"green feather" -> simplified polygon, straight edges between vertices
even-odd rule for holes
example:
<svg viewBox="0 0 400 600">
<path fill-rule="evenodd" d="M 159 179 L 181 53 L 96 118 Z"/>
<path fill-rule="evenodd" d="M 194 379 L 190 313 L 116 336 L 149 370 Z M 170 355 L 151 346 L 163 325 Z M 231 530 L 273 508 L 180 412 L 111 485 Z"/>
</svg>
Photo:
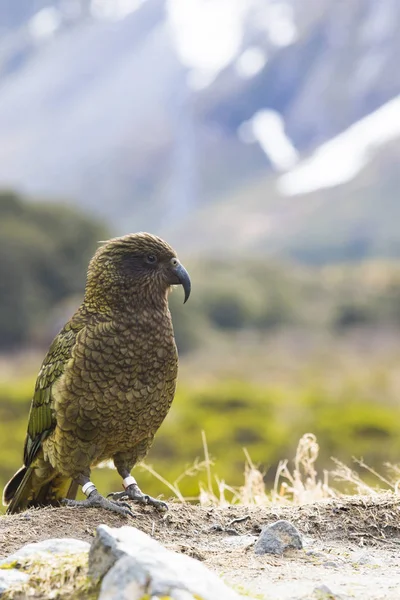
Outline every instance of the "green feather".
<svg viewBox="0 0 400 600">
<path fill-rule="evenodd" d="M 24 460 L 25 466 L 29 466 L 32 462 L 40 449 L 42 442 L 51 432 L 56 424 L 53 408 L 53 398 L 52 393 L 54 384 L 63 374 L 65 367 L 71 356 L 78 332 L 85 327 L 89 316 L 82 311 L 78 311 L 57 336 L 52 343 L 44 360 L 38 376 L 30 410 L 27 434 L 24 451 Z"/>
</svg>

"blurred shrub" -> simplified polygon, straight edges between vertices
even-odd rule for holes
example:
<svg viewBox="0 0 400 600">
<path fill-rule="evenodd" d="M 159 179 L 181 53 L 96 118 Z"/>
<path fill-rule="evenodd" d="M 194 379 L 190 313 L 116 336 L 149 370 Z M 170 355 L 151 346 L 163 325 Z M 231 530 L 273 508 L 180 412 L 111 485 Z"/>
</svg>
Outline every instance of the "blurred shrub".
<svg viewBox="0 0 400 600">
<path fill-rule="evenodd" d="M 391 328 L 400 326 L 400 266 L 394 262 L 373 262 L 322 267 L 306 267 L 256 256 L 252 257 L 217 259 L 203 258 L 191 263 L 184 261 L 191 274 L 193 291 L 189 302 L 182 308 L 180 290 L 171 295 L 171 305 L 178 348 L 181 354 L 196 350 L 211 339 L 210 335 L 226 337 L 237 330 L 260 334 L 281 328 L 332 330 L 339 336 L 354 328 Z M 53 204 L 27 202 L 12 192 L 2 192 L 0 198 L 0 350 L 43 340 L 43 327 L 47 317 L 56 306 L 60 307 L 60 324 L 69 316 L 69 310 L 62 310 L 70 297 L 82 298 L 87 264 L 99 239 L 104 239 L 107 235 L 102 226 L 73 209 Z"/>
<path fill-rule="evenodd" d="M 301 298 L 303 294 L 301 286 L 306 282 L 297 282 L 293 268 L 274 264 L 266 260 L 253 259 L 255 260 L 244 259 L 243 261 L 213 261 L 209 260 L 194 264 L 191 270 L 197 304 L 191 303 L 186 310 L 190 312 L 194 311 L 203 313 L 211 328 L 226 331 L 245 329 L 262 330 L 303 321 L 305 316 L 302 312 L 304 305 Z"/>
<path fill-rule="evenodd" d="M 7 348 L 30 341 L 35 328 L 53 306 L 61 300 L 77 292 L 82 293 L 88 261 L 98 241 L 107 235 L 103 226 L 73 208 L 52 204 L 27 202 L 12 192 L 0 192 L 0 348 Z"/>
<path fill-rule="evenodd" d="M 252 321 L 254 317 L 251 304 L 246 295 L 246 291 L 240 288 L 238 293 L 232 293 L 232 290 L 216 290 L 207 296 L 204 303 L 204 310 L 211 323 L 218 328 L 223 329 L 239 329 L 251 325 Z"/>
<path fill-rule="evenodd" d="M 207 333 L 213 330 L 223 335 L 233 331 L 244 330 L 262 333 L 274 329 L 303 328 L 315 330 L 331 330 L 340 335 L 349 330 L 362 328 L 375 329 L 398 327 L 400 323 L 400 266 L 395 263 L 385 262 L 379 263 L 373 262 L 360 265 L 340 265 L 323 268 L 307 268 L 296 265 L 257 259 L 240 261 L 218 261 L 206 260 L 188 265 L 193 283 L 193 295 L 186 306 L 177 310 L 173 302 L 175 328 L 182 340 L 181 348 L 183 352 L 195 349 L 199 346 Z M 173 294 L 173 301 L 178 294 Z"/>
<path fill-rule="evenodd" d="M 368 306 L 353 304 L 347 304 L 336 307 L 336 314 L 333 319 L 333 327 L 339 329 L 343 329 L 357 326 L 361 326 L 369 324 L 374 321 L 374 316 Z"/>
</svg>

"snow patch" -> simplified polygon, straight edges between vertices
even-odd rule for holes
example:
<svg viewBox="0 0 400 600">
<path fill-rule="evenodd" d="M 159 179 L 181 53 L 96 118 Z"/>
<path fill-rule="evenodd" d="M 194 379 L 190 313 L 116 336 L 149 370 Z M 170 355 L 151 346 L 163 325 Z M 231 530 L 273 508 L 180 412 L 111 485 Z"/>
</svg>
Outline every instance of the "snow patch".
<svg viewBox="0 0 400 600">
<path fill-rule="evenodd" d="M 280 193 L 288 196 L 307 193 L 318 189 L 336 186 L 351 180 L 366 166 L 371 157 L 372 153 L 375 149 L 400 136 L 400 96 L 397 96 L 374 112 L 354 124 L 342 133 L 319 147 L 312 156 L 278 179 L 277 187 Z"/>
<path fill-rule="evenodd" d="M 247 143 L 251 143 L 257 141 L 277 171 L 284 171 L 293 167 L 298 160 L 298 153 L 288 136 L 286 135 L 284 122 L 282 116 L 276 111 L 266 109 L 256 112 L 249 121 L 243 123 L 238 130 L 238 135 L 242 142 Z"/>
<path fill-rule="evenodd" d="M 267 57 L 265 52 L 261 48 L 255 47 L 249 47 L 240 55 L 235 64 L 236 70 L 240 77 L 246 78 L 250 78 L 254 76 L 262 70 L 265 65 L 267 61 Z"/>
<path fill-rule="evenodd" d="M 247 0 L 167 0 L 168 25 L 171 29 L 175 46 L 182 63 L 200 74 L 197 80 L 204 82 L 211 82 L 223 68 L 230 64 L 240 50 L 242 42 L 244 18 L 252 3 Z M 196 85 L 196 74 L 192 78 Z"/>
<path fill-rule="evenodd" d="M 100 20 L 112 20 L 116 21 L 124 18 L 131 13 L 135 11 L 142 5 L 145 0 L 92 0 L 91 5 L 91 12 L 94 17 Z"/>
<path fill-rule="evenodd" d="M 217 76 L 219 72 L 230 64 L 237 58 L 235 67 L 241 77 L 251 77 L 261 70 L 268 59 L 262 49 L 252 47 L 240 53 L 243 49 L 244 28 L 248 19 L 255 19 L 259 29 L 266 31 L 271 45 L 278 47 L 284 47 L 295 42 L 298 35 L 292 6 L 288 2 L 271 0 L 167 0 L 167 20 L 177 52 L 182 63 L 192 71 L 188 81 L 189 85 L 197 89 L 208 86 Z"/>
<path fill-rule="evenodd" d="M 29 31 L 33 38 L 39 41 L 44 40 L 52 36 L 57 31 L 60 26 L 62 21 L 60 13 L 55 7 L 47 7 L 36 13 L 30 20 L 28 26 Z"/>
<path fill-rule="evenodd" d="M 267 2 L 258 12 L 257 24 L 259 28 L 266 31 L 271 44 L 278 47 L 284 47 L 292 44 L 298 39 L 298 33 L 295 21 L 295 17 L 293 8 L 288 2 Z"/>
</svg>

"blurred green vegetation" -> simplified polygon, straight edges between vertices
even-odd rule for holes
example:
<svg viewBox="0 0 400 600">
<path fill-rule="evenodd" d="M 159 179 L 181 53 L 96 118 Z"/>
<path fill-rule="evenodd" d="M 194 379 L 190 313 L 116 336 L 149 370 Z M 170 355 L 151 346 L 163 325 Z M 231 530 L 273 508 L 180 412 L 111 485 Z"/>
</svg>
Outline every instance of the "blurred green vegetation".
<svg viewBox="0 0 400 600">
<path fill-rule="evenodd" d="M 171 483 L 196 460 L 203 457 L 201 430 L 206 432 L 210 453 L 217 460 L 216 473 L 232 486 L 243 482 L 244 446 L 271 482 L 279 459 L 293 457 L 299 438 L 308 431 L 317 435 L 321 447 L 319 468 L 329 468 L 331 455 L 348 463 L 354 454 L 378 470 L 385 461 L 397 462 L 400 455 L 400 381 L 397 373 L 400 362 L 400 264 L 384 261 L 313 267 L 246 256 L 239 259 L 183 259 L 192 277 L 193 291 L 189 302 L 183 307 L 180 288 L 171 295 L 171 307 L 181 363 L 178 391 L 171 411 L 157 436 L 147 461 Z M 65 308 L 67 300 L 77 304 L 82 297 L 87 264 L 99 240 L 107 236 L 103 226 L 73 210 L 54 205 L 27 202 L 11 192 L 0 193 L 0 350 L 0 487 L 20 465 L 31 396 L 37 371 L 52 336 L 69 316 Z M 93 475 L 104 493 L 121 487 L 116 472 L 103 469 Z M 146 492 L 169 496 L 169 490 L 147 473 L 139 473 L 138 477 Z M 180 483 L 183 494 L 197 496 L 204 473 L 186 478 Z M 28 346 L 37 348 L 28 365 L 22 350 Z"/>
<path fill-rule="evenodd" d="M 267 485 L 271 487 L 277 464 L 282 458 L 293 458 L 299 438 L 306 432 L 315 432 L 320 443 L 320 455 L 317 466 L 320 470 L 333 468 L 332 456 L 351 464 L 351 456 L 362 457 L 368 465 L 380 471 L 386 462 L 396 463 L 400 455 L 400 406 L 398 399 L 400 382 L 397 376 L 397 367 L 400 355 L 397 349 L 379 359 L 370 355 L 368 359 L 355 361 L 356 351 L 337 357 L 338 346 L 332 341 L 330 348 L 325 347 L 325 357 L 310 354 L 298 367 L 298 372 L 290 375 L 283 367 L 278 375 L 270 363 L 272 375 L 269 382 L 268 373 L 264 373 L 264 380 L 246 380 L 244 374 L 251 372 L 245 358 L 236 378 L 231 372 L 224 380 L 220 377 L 205 377 L 200 381 L 192 381 L 184 365 L 176 397 L 169 415 L 161 427 L 147 460 L 163 477 L 172 482 L 197 460 L 203 458 L 201 430 L 205 430 L 210 454 L 216 461 L 215 472 L 230 485 L 238 486 L 243 482 L 244 458 L 243 447 L 248 450 L 252 459 L 266 473 Z M 34 383 L 33 377 L 0 385 L 0 487 L 20 464 L 31 393 Z M 104 493 L 121 487 L 117 472 L 108 469 L 97 469 L 92 476 Z M 136 475 L 142 486 L 149 493 L 170 495 L 169 489 L 149 474 L 136 469 Z M 185 477 L 180 484 L 181 491 L 187 496 L 198 496 L 200 480 L 205 482 L 205 472 L 200 472 L 194 477 Z M 263 360 L 260 356 L 258 368 L 262 370 Z M 216 354 L 210 360 L 217 360 Z"/>
<path fill-rule="evenodd" d="M 52 203 L 28 202 L 13 192 L 3 191 L 0 196 L 0 349 L 11 348 L 34 340 L 37 335 L 40 339 L 40 331 L 50 310 L 67 297 L 82 291 L 84 286 L 87 264 L 96 247 L 97 241 L 108 237 L 105 228 L 93 219 L 81 214 L 78 210 Z"/>
</svg>

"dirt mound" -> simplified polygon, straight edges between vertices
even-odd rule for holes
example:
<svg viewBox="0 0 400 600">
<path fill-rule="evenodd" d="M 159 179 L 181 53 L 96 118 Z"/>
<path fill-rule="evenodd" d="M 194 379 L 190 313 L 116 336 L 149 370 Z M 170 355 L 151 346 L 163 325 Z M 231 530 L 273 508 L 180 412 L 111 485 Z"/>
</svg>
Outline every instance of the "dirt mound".
<svg viewBox="0 0 400 600">
<path fill-rule="evenodd" d="M 397 598 L 400 581 L 400 568 L 398 558 L 400 550 L 400 499 L 392 494 L 384 494 L 379 496 L 342 498 L 296 507 L 258 507 L 254 506 L 202 507 L 172 501 L 168 512 L 161 514 L 148 507 L 135 507 L 137 518 L 128 520 L 100 509 L 48 508 L 31 510 L 18 515 L 0 517 L 0 558 L 25 544 L 53 537 L 73 537 L 91 542 L 98 524 L 105 523 L 112 526 L 131 524 L 150 534 L 166 546 L 204 561 L 207 565 L 233 585 L 240 585 L 252 593 L 268 593 L 268 597 L 291 598 L 312 597 L 313 589 L 322 583 L 334 588 L 339 593 L 352 593 L 357 598 Z M 285 557 L 267 556 L 257 557 L 252 550 L 252 545 L 262 526 L 280 519 L 287 519 L 297 527 L 305 538 L 305 551 L 288 553 Z"/>
<path fill-rule="evenodd" d="M 196 546 L 224 537 L 249 534 L 256 535 L 262 526 L 280 519 L 288 519 L 304 534 L 319 537 L 326 541 L 355 540 L 362 538 L 364 544 L 374 545 L 379 542 L 400 543 L 400 499 L 390 493 L 374 497 L 354 497 L 324 501 L 298 507 L 259 507 L 255 506 L 203 507 L 170 501 L 168 513 L 159 513 L 149 507 L 135 506 L 136 520 L 129 520 L 101 509 L 47 508 L 30 510 L 17 515 L 0 517 L 0 557 L 4 557 L 15 549 L 27 543 L 54 537 L 70 537 L 90 541 L 94 536 L 96 527 L 101 523 L 116 526 L 131 524 L 152 535 L 161 542 L 166 544 L 190 542 Z"/>
</svg>

